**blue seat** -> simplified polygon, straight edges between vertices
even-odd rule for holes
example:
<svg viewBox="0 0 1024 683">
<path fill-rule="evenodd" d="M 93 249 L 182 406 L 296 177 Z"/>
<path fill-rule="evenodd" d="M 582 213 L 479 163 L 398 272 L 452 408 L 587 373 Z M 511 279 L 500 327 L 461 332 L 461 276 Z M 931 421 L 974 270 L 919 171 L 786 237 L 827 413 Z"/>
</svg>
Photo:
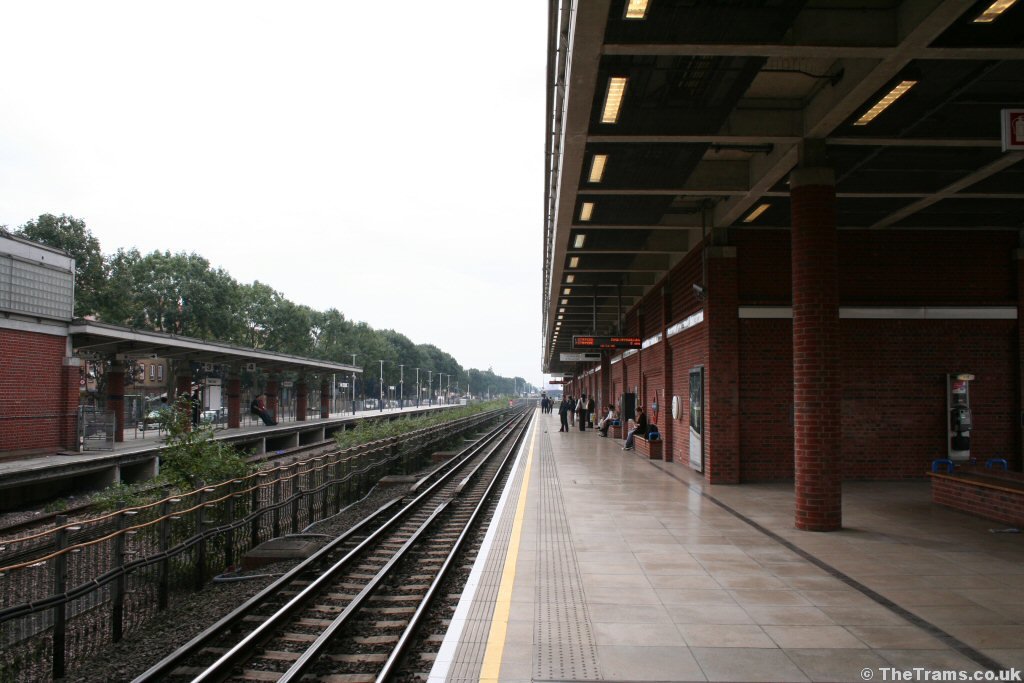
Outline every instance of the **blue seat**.
<svg viewBox="0 0 1024 683">
<path fill-rule="evenodd" d="M 1001 465 L 1001 467 L 1004 471 L 1008 470 L 1008 464 L 1006 459 L 1002 458 L 991 458 L 985 461 L 985 467 L 988 469 L 993 469 L 997 465 Z"/>
<path fill-rule="evenodd" d="M 936 459 L 932 461 L 932 472 L 939 472 L 941 467 L 943 466 L 947 467 L 947 473 L 953 473 L 955 467 L 953 461 L 949 459 Z"/>
</svg>

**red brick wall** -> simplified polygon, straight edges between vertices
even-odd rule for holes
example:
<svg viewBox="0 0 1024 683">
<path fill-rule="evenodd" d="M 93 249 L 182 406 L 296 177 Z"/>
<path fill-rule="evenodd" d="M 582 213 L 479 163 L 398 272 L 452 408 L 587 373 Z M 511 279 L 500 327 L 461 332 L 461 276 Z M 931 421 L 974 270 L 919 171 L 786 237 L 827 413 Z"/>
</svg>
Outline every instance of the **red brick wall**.
<svg viewBox="0 0 1024 683">
<path fill-rule="evenodd" d="M 57 450 L 73 447 L 74 439 L 72 425 L 76 417 L 78 390 L 78 368 L 65 368 L 66 337 L 0 328 L 0 434 L 0 452 L 22 450 L 50 449 Z"/>
<path fill-rule="evenodd" d="M 789 319 L 742 319 L 740 323 L 740 352 L 739 357 L 741 418 L 740 423 L 740 481 L 764 481 L 792 479 L 794 475 L 793 460 L 793 443 L 792 325 Z"/>
<path fill-rule="evenodd" d="M 931 476 L 932 502 L 986 518 L 1007 523 L 1020 527 L 1024 522 L 1024 491 L 1011 492 L 973 485 L 969 480 L 936 476 Z M 989 482 L 996 485 L 1000 482 Z"/>
</svg>

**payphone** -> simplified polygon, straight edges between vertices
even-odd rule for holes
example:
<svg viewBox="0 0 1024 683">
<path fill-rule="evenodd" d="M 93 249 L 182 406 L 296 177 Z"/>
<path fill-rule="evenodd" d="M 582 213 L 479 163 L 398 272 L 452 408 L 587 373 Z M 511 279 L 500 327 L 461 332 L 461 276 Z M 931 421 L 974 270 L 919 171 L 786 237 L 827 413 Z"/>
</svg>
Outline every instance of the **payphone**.
<svg viewBox="0 0 1024 683">
<path fill-rule="evenodd" d="M 954 462 L 967 462 L 970 457 L 970 434 L 972 427 L 972 417 L 970 403 L 969 384 L 975 379 L 975 375 L 964 373 L 947 374 L 947 457 Z"/>
</svg>

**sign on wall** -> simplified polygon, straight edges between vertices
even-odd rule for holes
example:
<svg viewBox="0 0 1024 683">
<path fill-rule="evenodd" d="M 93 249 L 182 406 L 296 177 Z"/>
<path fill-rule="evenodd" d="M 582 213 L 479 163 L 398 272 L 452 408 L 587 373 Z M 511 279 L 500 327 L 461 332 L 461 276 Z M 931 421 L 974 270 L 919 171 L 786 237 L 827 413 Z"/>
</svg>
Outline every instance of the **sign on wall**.
<svg viewBox="0 0 1024 683">
<path fill-rule="evenodd" d="M 1024 109 L 1003 109 L 1001 113 L 1002 143 L 1002 151 L 1015 151 L 1024 150 Z"/>
</svg>

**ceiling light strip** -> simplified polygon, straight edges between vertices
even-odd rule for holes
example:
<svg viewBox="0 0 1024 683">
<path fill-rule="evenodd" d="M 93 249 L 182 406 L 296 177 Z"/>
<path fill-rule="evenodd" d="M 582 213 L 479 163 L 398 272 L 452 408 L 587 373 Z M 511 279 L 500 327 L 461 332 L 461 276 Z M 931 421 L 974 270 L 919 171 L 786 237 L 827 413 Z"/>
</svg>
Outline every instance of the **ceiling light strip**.
<svg viewBox="0 0 1024 683">
<path fill-rule="evenodd" d="M 1016 0 L 996 0 L 981 14 L 973 20 L 973 23 L 991 23 L 1010 7 L 1015 4 Z"/>
<path fill-rule="evenodd" d="M 859 126 L 866 125 L 872 121 L 886 109 L 915 85 L 919 82 L 915 80 L 903 80 L 885 95 L 852 125 Z"/>
<path fill-rule="evenodd" d="M 626 77 L 613 77 L 609 79 L 604 105 L 602 109 L 601 123 L 608 124 L 612 124 L 617 123 L 620 111 L 625 88 L 628 80 Z"/>
</svg>

